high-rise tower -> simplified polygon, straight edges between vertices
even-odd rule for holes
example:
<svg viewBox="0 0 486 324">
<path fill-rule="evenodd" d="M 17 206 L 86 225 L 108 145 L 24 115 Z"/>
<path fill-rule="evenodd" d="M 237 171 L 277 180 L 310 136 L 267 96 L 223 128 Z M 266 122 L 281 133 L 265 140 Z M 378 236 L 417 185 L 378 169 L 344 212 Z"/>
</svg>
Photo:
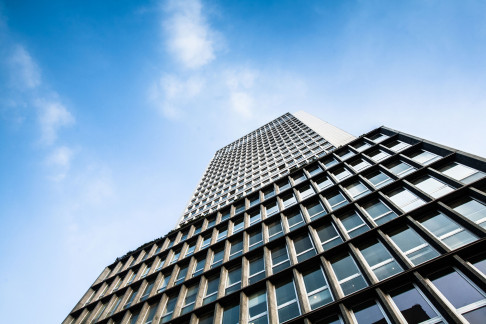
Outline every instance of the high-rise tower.
<svg viewBox="0 0 486 324">
<path fill-rule="evenodd" d="M 484 323 L 486 315 L 486 160 L 482 158 L 384 127 L 373 130 L 357 138 L 306 113 L 282 116 L 223 148 L 215 154 L 176 228 L 165 236 L 150 242 L 127 254 L 106 267 L 62 324 L 105 323 L 109 324 L 208 323 L 322 323 Z"/>
</svg>

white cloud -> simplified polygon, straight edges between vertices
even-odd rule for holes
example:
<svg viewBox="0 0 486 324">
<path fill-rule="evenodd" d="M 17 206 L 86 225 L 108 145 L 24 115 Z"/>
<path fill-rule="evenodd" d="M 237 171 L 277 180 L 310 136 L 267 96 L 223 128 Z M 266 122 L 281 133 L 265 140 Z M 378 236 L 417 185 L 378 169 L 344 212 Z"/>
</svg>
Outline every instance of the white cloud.
<svg viewBox="0 0 486 324">
<path fill-rule="evenodd" d="M 41 84 L 41 78 L 39 69 L 28 52 L 27 52 L 23 46 L 18 45 L 14 47 L 9 61 L 11 69 L 14 71 L 12 74 L 13 79 L 15 80 L 19 87 L 26 89 L 33 89 L 37 87 Z"/>
<path fill-rule="evenodd" d="M 60 146 L 55 148 L 47 157 L 46 162 L 48 166 L 52 169 L 52 174 L 51 179 L 54 181 L 60 181 L 64 180 L 71 167 L 71 162 L 74 154 L 73 150 L 68 147 L 64 146 Z"/>
<path fill-rule="evenodd" d="M 74 118 L 64 105 L 57 100 L 48 100 L 43 98 L 39 98 L 34 101 L 35 106 L 38 108 L 38 119 L 41 130 L 41 142 L 47 145 L 53 144 L 57 138 L 59 129 L 70 125 L 76 122 Z"/>
<path fill-rule="evenodd" d="M 169 52 L 186 68 L 193 69 L 199 68 L 209 63 L 215 59 L 215 46 L 216 34 L 210 27 L 202 13 L 202 3 L 198 0 L 172 0 L 167 2 L 166 10 L 170 15 L 168 19 L 164 24 L 164 28 L 167 36 L 167 44 Z"/>
</svg>

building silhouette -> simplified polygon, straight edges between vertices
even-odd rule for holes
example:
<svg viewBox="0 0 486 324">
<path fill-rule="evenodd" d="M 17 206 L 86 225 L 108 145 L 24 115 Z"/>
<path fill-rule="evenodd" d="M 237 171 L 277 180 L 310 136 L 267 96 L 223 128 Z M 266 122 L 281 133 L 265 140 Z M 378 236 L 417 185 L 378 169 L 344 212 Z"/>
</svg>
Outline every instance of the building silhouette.
<svg viewBox="0 0 486 324">
<path fill-rule="evenodd" d="M 208 323 L 361 323 L 486 323 L 486 159 L 384 127 L 377 128 L 357 138 L 304 112 L 284 115 L 217 151 L 196 189 L 175 229 L 163 237 L 145 244 L 107 266 L 67 317 L 62 324 L 105 323 L 109 324 Z"/>
</svg>

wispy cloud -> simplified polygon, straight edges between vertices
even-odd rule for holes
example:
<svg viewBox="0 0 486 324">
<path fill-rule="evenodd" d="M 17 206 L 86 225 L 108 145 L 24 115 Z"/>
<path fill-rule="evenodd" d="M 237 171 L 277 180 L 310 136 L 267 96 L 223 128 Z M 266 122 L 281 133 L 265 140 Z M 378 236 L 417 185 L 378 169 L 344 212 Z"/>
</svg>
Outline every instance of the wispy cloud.
<svg viewBox="0 0 486 324">
<path fill-rule="evenodd" d="M 167 37 L 167 46 L 169 51 L 182 66 L 189 69 L 196 69 L 208 64 L 215 59 L 215 42 L 217 38 L 216 33 L 209 25 L 205 17 L 202 13 L 202 3 L 198 0 L 171 0 L 166 3 L 165 10 L 168 14 L 168 18 L 163 24 Z"/>
<path fill-rule="evenodd" d="M 41 141 L 43 144 L 50 145 L 54 143 L 58 136 L 59 129 L 73 124 L 75 120 L 71 113 L 67 109 L 65 106 L 56 99 L 35 98 L 34 104 L 38 109 L 38 120 L 41 131 Z"/>
<path fill-rule="evenodd" d="M 14 71 L 11 76 L 16 86 L 22 89 L 33 89 L 37 87 L 41 84 L 41 78 L 40 71 L 37 65 L 33 60 L 31 56 L 28 52 L 22 45 L 17 45 L 13 47 L 13 49 L 8 62 L 12 71 Z"/>
<path fill-rule="evenodd" d="M 66 146 L 55 147 L 46 159 L 46 162 L 49 167 L 53 169 L 53 172 L 50 178 L 55 181 L 60 181 L 64 180 L 68 173 L 71 167 L 71 164 L 74 153 L 73 150 Z"/>
</svg>

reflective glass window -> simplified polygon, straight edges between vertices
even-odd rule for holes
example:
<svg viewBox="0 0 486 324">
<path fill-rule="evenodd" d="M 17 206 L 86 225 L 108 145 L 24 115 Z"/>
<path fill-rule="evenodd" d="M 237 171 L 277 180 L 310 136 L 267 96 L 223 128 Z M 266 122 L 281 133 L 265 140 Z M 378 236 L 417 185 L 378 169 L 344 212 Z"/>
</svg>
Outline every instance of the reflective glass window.
<svg viewBox="0 0 486 324">
<path fill-rule="evenodd" d="M 317 228 L 317 233 L 318 235 L 323 248 L 325 250 L 329 249 L 343 242 L 343 241 L 337 230 L 332 222 L 323 225 Z"/>
<path fill-rule="evenodd" d="M 316 253 L 316 252 L 312 242 L 308 234 L 304 234 L 299 236 L 294 239 L 293 238 L 294 247 L 295 249 L 298 262 L 301 262 L 317 254 Z"/>
<path fill-rule="evenodd" d="M 486 229 L 486 206 L 482 203 L 472 198 L 468 197 L 464 197 L 457 200 L 450 204 L 450 207 L 460 214 L 468 219 Z"/>
<path fill-rule="evenodd" d="M 391 192 L 388 196 L 392 202 L 405 212 L 412 210 L 426 203 L 420 198 L 409 190 L 402 187 L 395 190 Z"/>
<path fill-rule="evenodd" d="M 401 267 L 381 242 L 377 241 L 373 241 L 360 248 L 360 251 L 369 266 L 375 275 L 379 281 L 387 278 L 402 271 Z"/>
<path fill-rule="evenodd" d="M 282 323 L 300 315 L 300 309 L 298 303 L 296 294 L 294 284 L 291 279 L 290 281 L 278 284 L 275 289 L 277 305 L 278 321 Z"/>
<path fill-rule="evenodd" d="M 418 234 L 414 230 L 409 227 L 406 227 L 395 232 L 390 235 L 392 240 L 409 260 L 415 265 L 417 265 L 427 261 L 435 257 L 439 256 L 439 253 L 433 248 Z"/>
<path fill-rule="evenodd" d="M 389 177 L 389 176 L 382 172 L 378 170 L 365 175 L 363 176 L 377 189 L 382 187 L 394 181 L 393 180 L 393 179 Z"/>
<path fill-rule="evenodd" d="M 387 205 L 380 200 L 375 200 L 363 205 L 363 208 L 368 216 L 373 219 L 376 224 L 380 225 L 386 222 L 397 217 L 397 214 L 390 209 Z"/>
<path fill-rule="evenodd" d="M 306 291 L 309 302 L 311 309 L 315 309 L 322 306 L 327 304 L 333 301 L 333 298 L 323 271 L 322 271 L 321 267 L 314 267 L 307 270 L 302 273 Z"/>
<path fill-rule="evenodd" d="M 456 162 L 452 162 L 437 170 L 448 176 L 465 184 L 467 184 L 475 181 L 486 176 L 486 174 L 482 172 L 464 165 Z"/>
<path fill-rule="evenodd" d="M 369 230 L 369 226 L 365 223 L 359 214 L 355 211 L 351 211 L 339 217 L 339 219 L 344 227 L 346 231 L 351 238 Z"/>
<path fill-rule="evenodd" d="M 415 180 L 412 182 L 416 187 L 425 192 L 434 198 L 437 198 L 453 191 L 454 191 L 454 188 L 428 175 Z"/>
<path fill-rule="evenodd" d="M 344 294 L 347 295 L 364 288 L 368 286 L 366 282 L 352 257 L 350 255 L 346 255 L 331 262 L 332 268 L 338 280 L 338 282 Z"/>
</svg>

